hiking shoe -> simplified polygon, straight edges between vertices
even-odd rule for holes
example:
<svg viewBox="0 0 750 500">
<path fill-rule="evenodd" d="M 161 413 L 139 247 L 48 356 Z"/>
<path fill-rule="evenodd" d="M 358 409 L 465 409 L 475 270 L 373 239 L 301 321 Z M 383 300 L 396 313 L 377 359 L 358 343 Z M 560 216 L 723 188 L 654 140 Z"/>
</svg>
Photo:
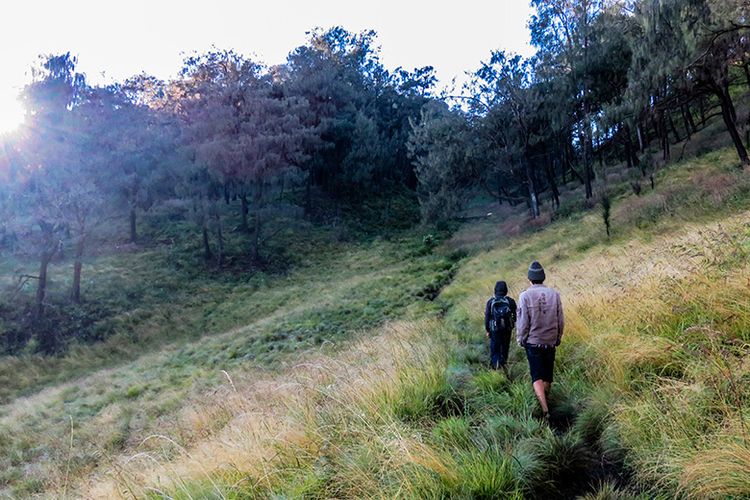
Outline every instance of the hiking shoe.
<svg viewBox="0 0 750 500">
<path fill-rule="evenodd" d="M 550 418 L 548 412 L 544 412 L 542 416 L 541 422 L 545 424 L 549 425 Z"/>
</svg>

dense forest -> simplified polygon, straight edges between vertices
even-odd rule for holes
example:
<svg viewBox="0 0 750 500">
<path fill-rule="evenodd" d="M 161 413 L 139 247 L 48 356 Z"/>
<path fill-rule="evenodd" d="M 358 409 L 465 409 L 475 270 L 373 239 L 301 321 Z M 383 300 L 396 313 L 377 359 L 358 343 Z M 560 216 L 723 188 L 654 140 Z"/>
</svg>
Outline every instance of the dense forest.
<svg viewBox="0 0 750 500">
<path fill-rule="evenodd" d="M 720 116 L 741 165 L 749 163 L 750 123 L 739 123 L 734 101 L 750 89 L 750 5 L 741 0 L 532 0 L 535 13 L 529 24 L 536 55 L 528 59 L 501 51 L 490 52 L 461 89 L 440 90 L 432 67 L 388 70 L 380 61 L 374 32 L 351 33 L 340 27 L 312 30 L 306 44 L 291 50 L 285 63 L 268 67 L 229 49 L 188 56 L 178 77 L 166 81 L 144 74 L 107 86 L 90 86 L 71 53 L 43 56 L 22 96 L 28 115 L 23 129 L 0 140 L 0 254 L 38 260 L 38 273 L 17 275 L 0 306 L 4 353 L 30 347 L 45 354 L 59 351 L 66 341 L 50 309 L 95 312 L 79 306 L 87 297 L 82 284 L 85 256 L 105 248 L 161 243 L 141 229 L 146 215 L 186 224 L 205 273 L 247 272 L 279 262 L 278 246 L 268 247 L 298 218 L 331 225 L 344 209 L 354 217 L 377 206 L 374 225 L 382 230 L 420 223 L 442 225 L 456 218 L 475 193 L 484 193 L 502 204 L 525 205 L 531 218 L 560 208 L 559 186 L 571 183 L 583 184 L 582 208 L 606 204 L 608 193 L 595 191 L 595 180 L 607 165 L 625 164 L 635 195 L 653 185 L 654 172 L 682 154 L 672 146 L 691 137 L 714 116 Z M 50 297 L 47 289 L 49 264 L 61 257 L 72 261 L 69 298 Z M 293 231 L 284 237 L 306 239 L 304 231 Z M 656 142 L 658 155 L 646 150 Z"/>
</svg>

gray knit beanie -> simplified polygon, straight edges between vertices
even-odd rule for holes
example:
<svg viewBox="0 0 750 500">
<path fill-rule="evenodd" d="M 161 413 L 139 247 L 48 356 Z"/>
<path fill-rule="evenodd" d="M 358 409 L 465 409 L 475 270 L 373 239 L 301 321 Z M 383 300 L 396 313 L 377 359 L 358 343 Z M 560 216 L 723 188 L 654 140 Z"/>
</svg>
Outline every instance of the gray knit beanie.
<svg viewBox="0 0 750 500">
<path fill-rule="evenodd" d="M 531 281 L 538 281 L 543 282 L 546 278 L 544 270 L 540 263 L 537 261 L 533 261 L 530 266 L 528 270 L 528 279 Z"/>
</svg>

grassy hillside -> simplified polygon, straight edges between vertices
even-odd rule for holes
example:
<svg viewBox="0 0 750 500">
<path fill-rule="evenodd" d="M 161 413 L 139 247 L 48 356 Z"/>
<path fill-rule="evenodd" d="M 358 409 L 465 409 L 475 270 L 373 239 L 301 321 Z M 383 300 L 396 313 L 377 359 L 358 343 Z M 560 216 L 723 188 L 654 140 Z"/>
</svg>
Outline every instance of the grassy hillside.
<svg viewBox="0 0 750 500">
<path fill-rule="evenodd" d="M 288 273 L 274 275 L 259 273 L 238 277 L 203 274 L 187 277 L 169 264 L 170 253 L 160 250 L 100 258 L 89 265 L 90 294 L 101 292 L 102 301 L 127 301 L 130 296 L 138 305 L 130 309 L 113 305 L 112 310 L 122 309 L 105 323 L 113 332 L 100 343 L 73 343 L 65 354 L 51 358 L 28 354 L 0 358 L 0 495 L 21 496 L 46 489 L 59 491 L 74 478 L 90 473 L 109 455 L 135 452 L 146 435 L 164 430 L 184 447 L 222 427 L 231 415 L 222 404 L 214 405 L 212 397 L 231 379 L 240 381 L 288 371 L 303 351 L 336 352 L 341 341 L 394 319 L 440 312 L 440 302 L 430 300 L 454 274 L 460 254 L 435 254 L 419 234 L 386 241 L 330 244 L 328 251 L 313 255 Z"/>
<path fill-rule="evenodd" d="M 612 236 L 607 238 L 599 210 L 562 209 L 548 226 L 524 220 L 523 209 L 475 207 L 476 212 L 495 215 L 466 224 L 437 248 L 421 233 L 359 243 L 331 242 L 325 251 L 311 252 L 288 273 L 241 275 L 186 274 L 174 260 L 180 254 L 159 249 L 94 259 L 88 272 L 89 284 L 113 314 L 100 324 L 110 329 L 99 344 L 73 343 L 65 355 L 42 360 L 28 353 L 0 360 L 0 496 L 14 498 L 47 491 L 57 496 L 206 498 L 284 497 L 542 497 L 550 495 L 619 498 L 686 495 L 698 498 L 750 495 L 747 400 L 750 305 L 748 257 L 750 246 L 750 178 L 735 166 L 732 150 L 724 149 L 670 166 L 657 174 L 656 188 L 636 197 L 627 188 L 627 171 L 605 176 L 613 199 Z M 546 266 L 550 284 L 563 293 L 568 327 L 557 365 L 550 427 L 540 425 L 522 352 L 512 347 L 510 378 L 488 369 L 480 314 L 496 279 L 507 279 L 514 297 L 523 290 L 526 266 L 535 258 Z M 130 299 L 140 305 L 129 312 L 119 306 Z M 160 286 L 139 286 L 148 275 Z"/>
<path fill-rule="evenodd" d="M 166 496 L 173 498 L 362 497 L 533 497 L 640 498 L 665 497 L 721 498 L 750 496 L 750 445 L 747 440 L 750 367 L 747 356 L 750 343 L 750 267 L 750 180 L 746 171 L 737 170 L 727 149 L 670 167 L 657 176 L 657 188 L 638 197 L 624 192 L 614 200 L 613 235 L 607 239 L 598 211 L 573 214 L 531 234 L 497 240 L 489 220 L 463 228 L 441 251 L 448 252 L 457 247 L 476 249 L 440 297 L 448 312 L 441 318 L 421 319 L 417 313 L 409 322 L 391 323 L 337 352 L 307 354 L 288 372 L 228 381 L 219 395 L 207 399 L 225 410 L 223 426 L 215 433 L 183 449 L 173 428 L 147 438 L 139 453 L 117 456 L 78 492 L 85 495 Z M 525 268 L 533 258 L 545 263 L 549 283 L 563 294 L 568 327 L 558 358 L 551 399 L 552 419 L 550 427 L 541 424 L 521 350 L 512 347 L 510 378 L 486 368 L 486 351 L 481 324 L 482 306 L 496 279 L 507 278 L 516 297 L 524 287 Z M 191 408 L 194 420 L 211 419 L 211 411 L 198 405 Z"/>
</svg>

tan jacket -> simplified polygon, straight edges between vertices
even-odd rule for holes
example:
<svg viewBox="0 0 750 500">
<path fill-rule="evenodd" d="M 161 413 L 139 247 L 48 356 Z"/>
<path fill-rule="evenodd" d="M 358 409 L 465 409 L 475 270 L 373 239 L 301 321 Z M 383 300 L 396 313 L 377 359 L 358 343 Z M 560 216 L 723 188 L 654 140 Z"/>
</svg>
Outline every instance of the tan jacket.
<svg viewBox="0 0 750 500">
<path fill-rule="evenodd" d="M 520 345 L 531 344 L 555 346 L 559 344 L 563 334 L 564 326 L 563 310 L 559 293 L 555 290 L 540 284 L 534 284 L 521 294 L 518 301 L 517 340 Z"/>
</svg>

